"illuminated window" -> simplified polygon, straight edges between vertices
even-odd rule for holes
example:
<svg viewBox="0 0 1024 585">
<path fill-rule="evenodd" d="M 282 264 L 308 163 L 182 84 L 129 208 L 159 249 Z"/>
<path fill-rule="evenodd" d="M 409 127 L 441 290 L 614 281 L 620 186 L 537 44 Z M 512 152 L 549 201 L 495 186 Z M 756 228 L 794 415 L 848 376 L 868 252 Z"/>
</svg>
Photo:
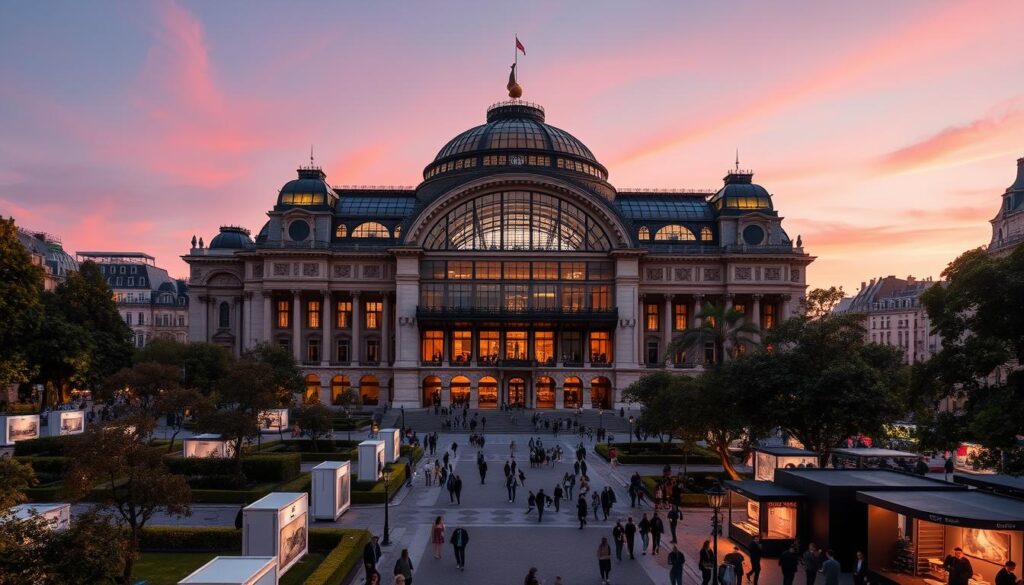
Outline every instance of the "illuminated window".
<svg viewBox="0 0 1024 585">
<path fill-rule="evenodd" d="M 452 350 L 451 361 L 456 364 L 466 364 L 470 361 L 472 352 L 472 331 L 457 331 L 452 332 Z"/>
<path fill-rule="evenodd" d="M 535 334 L 534 350 L 535 358 L 540 364 L 553 364 L 554 360 L 554 333 L 550 331 L 537 331 Z"/>
<path fill-rule="evenodd" d="M 378 363 L 380 360 L 380 339 L 366 339 L 366 353 L 367 361 L 371 363 Z"/>
<path fill-rule="evenodd" d="M 291 193 L 282 195 L 282 204 L 291 205 L 321 205 L 324 201 L 324 194 L 300 193 Z"/>
<path fill-rule="evenodd" d="M 561 262 L 561 276 L 563 280 L 585 280 L 585 263 L 581 262 Z"/>
<path fill-rule="evenodd" d="M 480 279 L 497 280 L 501 278 L 501 262 L 480 261 L 482 262 L 476 262 L 476 278 Z"/>
<path fill-rule="evenodd" d="M 382 302 L 370 301 L 365 303 L 366 312 L 365 317 L 365 323 L 366 329 L 371 329 L 375 330 L 380 328 L 383 306 Z"/>
<path fill-rule="evenodd" d="M 638 239 L 643 240 L 650 240 L 650 232 L 648 227 L 644 226 L 639 228 Z"/>
<path fill-rule="evenodd" d="M 277 301 L 277 328 L 288 328 L 290 320 L 289 318 L 290 314 L 289 306 L 289 302 L 285 300 Z"/>
<path fill-rule="evenodd" d="M 685 304 L 674 304 L 674 329 L 677 331 L 682 331 L 688 328 L 688 306 Z"/>
<path fill-rule="evenodd" d="M 558 304 L 558 299 L 557 286 L 552 284 L 534 284 L 532 290 L 532 299 L 531 304 L 532 308 L 540 310 L 553 310 L 557 308 Z"/>
<path fill-rule="evenodd" d="M 611 287 L 606 285 L 590 286 L 590 307 L 594 310 L 610 310 L 612 306 L 611 301 Z"/>
<path fill-rule="evenodd" d="M 505 310 L 514 312 L 525 311 L 528 306 L 528 285 L 504 285 L 504 306 Z"/>
<path fill-rule="evenodd" d="M 710 227 L 701 227 L 700 237 L 701 241 L 713 241 L 713 233 Z"/>
<path fill-rule="evenodd" d="M 770 329 L 774 327 L 776 323 L 776 306 L 772 303 L 765 303 L 762 308 L 763 313 L 761 323 L 762 328 L 766 329 Z"/>
<path fill-rule="evenodd" d="M 591 363 L 596 364 L 608 364 L 611 360 L 610 332 L 590 332 L 590 349 Z"/>
<path fill-rule="evenodd" d="M 319 328 L 321 325 L 321 302 L 316 300 L 307 301 L 307 328 Z"/>
<path fill-rule="evenodd" d="M 479 334 L 479 355 L 481 363 L 492 363 L 498 359 L 500 349 L 499 332 L 495 331 L 481 331 Z"/>
<path fill-rule="evenodd" d="M 695 241 L 696 239 L 692 231 L 684 226 L 676 224 L 672 224 L 661 228 L 656 233 L 654 239 L 657 241 Z"/>
<path fill-rule="evenodd" d="M 504 262 L 504 278 L 516 280 L 526 280 L 530 278 L 530 266 L 529 262 Z"/>
<path fill-rule="evenodd" d="M 394 228 L 394 237 L 395 239 L 399 239 L 401 235 L 401 229 L 402 231 L 401 225 L 399 225 Z"/>
<path fill-rule="evenodd" d="M 351 237 L 356 238 L 390 238 L 390 233 L 387 227 L 377 222 L 367 222 L 362 224 L 361 224 L 354 229 Z"/>
<path fill-rule="evenodd" d="M 537 280 L 554 280 L 558 279 L 559 270 L 558 269 L 558 262 L 533 262 L 533 278 Z"/>
<path fill-rule="evenodd" d="M 569 286 L 567 285 L 562 287 L 562 311 L 582 311 L 585 307 L 585 287 L 581 286 Z"/>
<path fill-rule="evenodd" d="M 746 314 L 746 308 L 745 304 L 741 303 L 736 303 L 732 306 L 736 311 L 742 314 Z"/>
<path fill-rule="evenodd" d="M 647 303 L 645 306 L 645 319 L 646 329 L 649 331 L 660 331 L 660 316 L 659 305 L 655 303 Z"/>
<path fill-rule="evenodd" d="M 448 262 L 447 275 L 449 279 L 471 279 L 473 276 L 473 263 L 469 261 L 453 261 Z"/>
<path fill-rule="evenodd" d="M 528 360 L 527 349 L 527 332 L 523 331 L 508 331 L 505 335 L 505 359 L 510 360 Z"/>
<path fill-rule="evenodd" d="M 346 329 L 350 327 L 351 319 L 352 304 L 351 301 L 338 301 L 336 305 L 336 324 L 338 329 Z"/>
<path fill-rule="evenodd" d="M 423 333 L 422 352 L 422 358 L 424 362 L 441 362 L 444 351 L 444 335 L 443 331 L 437 330 L 428 330 Z"/>
<path fill-rule="evenodd" d="M 347 228 L 345 224 L 339 224 L 336 229 L 336 238 L 343 238 L 347 236 L 348 232 Z"/>
</svg>

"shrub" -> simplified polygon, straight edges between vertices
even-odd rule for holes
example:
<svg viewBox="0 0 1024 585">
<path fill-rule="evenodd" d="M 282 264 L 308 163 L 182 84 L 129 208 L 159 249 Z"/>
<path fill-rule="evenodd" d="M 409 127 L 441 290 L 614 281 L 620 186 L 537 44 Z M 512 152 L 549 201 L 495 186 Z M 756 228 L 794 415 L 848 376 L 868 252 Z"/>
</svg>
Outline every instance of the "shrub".
<svg viewBox="0 0 1024 585">
<path fill-rule="evenodd" d="M 242 471 L 247 480 L 255 482 L 277 482 L 288 481 L 298 476 L 300 471 L 301 461 L 298 453 L 279 453 L 267 454 L 261 453 L 254 455 L 242 455 Z M 233 459 L 209 458 L 186 458 L 175 456 L 168 456 L 164 460 L 169 470 L 173 473 L 191 477 L 206 476 L 226 476 L 233 475 L 234 463 Z"/>
<path fill-rule="evenodd" d="M 62 476 L 66 475 L 71 463 L 70 457 L 60 456 L 41 456 L 25 457 L 19 456 L 14 458 L 19 462 L 30 464 L 37 475 L 42 474 L 52 474 Z"/>
<path fill-rule="evenodd" d="M 75 437 L 71 435 L 64 436 L 44 437 L 16 442 L 14 446 L 14 455 L 19 456 L 45 455 L 48 456 L 63 456 L 67 454 L 67 450 L 71 443 Z"/>
<path fill-rule="evenodd" d="M 354 481 L 352 485 L 352 503 L 357 505 L 368 504 L 383 504 L 385 500 L 384 481 L 372 482 Z M 392 471 L 389 484 L 388 499 L 392 499 L 407 480 L 408 467 L 403 463 L 395 463 L 390 466 Z"/>
<path fill-rule="evenodd" d="M 624 464 L 684 464 L 684 457 L 678 443 L 667 445 L 662 453 L 660 443 L 633 443 L 633 454 L 629 454 L 629 443 L 613 443 L 618 450 L 618 462 Z M 717 455 L 705 448 L 693 444 L 689 450 L 689 457 L 685 459 L 689 464 L 700 465 L 719 465 L 721 462 Z M 599 443 L 593 448 L 596 453 L 607 461 L 609 448 L 607 443 Z"/>
<path fill-rule="evenodd" d="M 413 466 L 414 466 L 422 459 L 424 452 L 421 447 L 414 447 L 405 445 L 400 448 L 401 456 L 406 457 Z"/>
<path fill-rule="evenodd" d="M 156 527 L 146 527 L 142 532 L 140 543 L 140 551 L 196 551 L 237 549 L 240 553 L 242 545 L 242 532 L 233 528 L 213 527 L 177 527 L 160 526 Z"/>
<path fill-rule="evenodd" d="M 297 478 L 289 482 L 280 485 L 274 490 L 281 492 L 302 492 L 304 491 L 311 494 L 311 474 L 307 473 L 301 475 Z"/>
<path fill-rule="evenodd" d="M 322 530 L 312 529 L 310 533 L 310 547 L 313 548 L 313 542 L 318 533 L 339 532 L 337 543 L 317 568 L 305 581 L 305 585 L 341 585 L 356 568 L 361 561 L 362 549 L 370 539 L 370 532 L 363 530 Z"/>
</svg>

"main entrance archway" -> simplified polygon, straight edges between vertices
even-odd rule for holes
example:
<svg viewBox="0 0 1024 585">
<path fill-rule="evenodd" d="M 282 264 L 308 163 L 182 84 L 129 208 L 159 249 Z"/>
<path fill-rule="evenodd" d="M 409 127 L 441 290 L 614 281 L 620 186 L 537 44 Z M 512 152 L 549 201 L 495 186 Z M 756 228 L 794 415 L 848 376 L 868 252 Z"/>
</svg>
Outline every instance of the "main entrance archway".
<svg viewBox="0 0 1024 585">
<path fill-rule="evenodd" d="M 582 407 L 582 383 L 580 379 L 576 377 L 567 377 L 563 385 L 564 403 L 564 408 L 570 408 L 575 409 Z"/>
<path fill-rule="evenodd" d="M 508 379 L 507 385 L 508 391 L 507 398 L 507 403 L 512 407 L 525 407 L 527 400 L 527 389 L 525 379 L 517 376 Z"/>
<path fill-rule="evenodd" d="M 375 406 L 379 404 L 379 382 L 376 376 L 370 375 L 365 375 L 360 379 L 359 388 L 361 400 L 363 405 L 368 405 Z"/>
<path fill-rule="evenodd" d="M 598 377 L 591 380 L 591 393 L 592 407 L 599 409 L 610 409 L 612 404 L 611 393 L 611 385 L 609 380 L 604 377 Z"/>
<path fill-rule="evenodd" d="M 550 377 L 542 376 L 537 379 L 535 386 L 536 394 L 536 408 L 540 409 L 545 408 L 555 408 L 555 383 Z"/>
<path fill-rule="evenodd" d="M 422 405 L 428 408 L 441 404 L 441 379 L 436 376 L 428 376 L 423 380 L 422 387 Z"/>
<path fill-rule="evenodd" d="M 453 406 L 457 406 L 468 405 L 470 398 L 470 379 L 464 376 L 457 376 L 452 379 L 450 387 L 451 391 L 451 401 Z"/>
<path fill-rule="evenodd" d="M 478 406 L 482 409 L 493 409 L 498 407 L 498 383 L 496 379 L 492 377 L 486 376 L 480 379 L 478 387 Z"/>
</svg>

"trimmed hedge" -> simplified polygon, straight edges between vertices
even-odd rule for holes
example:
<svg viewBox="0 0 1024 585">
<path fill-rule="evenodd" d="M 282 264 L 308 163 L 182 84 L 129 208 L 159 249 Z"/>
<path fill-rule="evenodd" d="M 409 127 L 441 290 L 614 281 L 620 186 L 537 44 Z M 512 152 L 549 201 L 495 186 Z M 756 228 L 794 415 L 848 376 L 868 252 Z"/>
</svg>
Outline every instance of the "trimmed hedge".
<svg viewBox="0 0 1024 585">
<path fill-rule="evenodd" d="M 233 528 L 211 527 L 191 527 L 158 526 L 144 528 L 140 538 L 139 551 L 163 552 L 170 551 L 211 551 L 237 549 L 240 553 L 242 546 L 242 532 Z"/>
<path fill-rule="evenodd" d="M 704 508 L 708 507 L 707 496 L 703 493 L 684 492 L 681 496 L 681 503 L 682 507 L 700 507 Z M 643 486 L 650 500 L 653 501 L 653 494 L 658 482 L 662 479 L 661 476 L 641 476 Z M 723 481 L 730 478 L 725 472 L 717 473 L 704 473 L 695 474 L 693 475 L 703 477 L 714 476 Z M 746 504 L 740 504 L 738 499 L 734 499 L 734 507 L 744 507 Z M 749 479 L 750 475 L 743 475 L 742 479 Z"/>
<path fill-rule="evenodd" d="M 338 533 L 338 542 L 317 568 L 306 580 L 304 585 L 341 585 L 356 568 L 361 561 L 363 548 L 370 539 L 370 534 L 367 530 L 319 529 L 311 529 L 310 534 L 310 544 L 312 548 L 314 538 L 320 534 L 333 533 Z"/>
<path fill-rule="evenodd" d="M 411 465 L 415 466 L 422 458 L 424 454 L 424 450 L 420 447 L 414 447 L 406 445 L 400 446 L 400 455 L 408 459 Z"/>
<path fill-rule="evenodd" d="M 65 456 L 74 436 L 72 435 L 62 435 L 64 436 L 44 437 L 23 441 L 19 441 L 14 444 L 14 456 L 31 456 L 35 455 L 56 456 Z"/>
<path fill-rule="evenodd" d="M 352 504 L 356 505 L 377 504 L 383 504 L 385 500 L 384 481 L 373 482 L 353 481 L 352 486 Z M 392 463 L 391 468 L 391 475 L 388 499 L 393 499 L 397 493 L 407 480 L 408 466 L 403 463 Z"/>
<path fill-rule="evenodd" d="M 300 474 L 301 459 L 297 453 L 282 453 L 266 454 L 262 453 L 254 455 L 243 455 L 241 462 L 242 472 L 250 482 L 275 482 L 290 481 Z M 234 460 L 229 458 L 186 458 L 178 456 L 168 456 L 163 459 L 170 472 L 191 477 L 202 476 L 228 476 L 234 473 Z"/>
<path fill-rule="evenodd" d="M 629 454 L 629 443 L 612 443 L 618 450 L 618 463 L 623 464 L 684 464 L 684 457 L 678 444 L 666 445 L 665 452 L 661 453 L 659 444 L 645 443 L 633 443 L 633 455 Z M 692 445 L 686 462 L 696 465 L 717 465 L 721 463 L 717 454 L 703 447 Z M 594 452 L 608 461 L 609 444 L 605 443 L 598 443 L 594 448 Z"/>
<path fill-rule="evenodd" d="M 297 478 L 289 482 L 280 485 L 274 490 L 281 492 L 306 492 L 311 494 L 311 473 L 304 473 Z"/>
</svg>

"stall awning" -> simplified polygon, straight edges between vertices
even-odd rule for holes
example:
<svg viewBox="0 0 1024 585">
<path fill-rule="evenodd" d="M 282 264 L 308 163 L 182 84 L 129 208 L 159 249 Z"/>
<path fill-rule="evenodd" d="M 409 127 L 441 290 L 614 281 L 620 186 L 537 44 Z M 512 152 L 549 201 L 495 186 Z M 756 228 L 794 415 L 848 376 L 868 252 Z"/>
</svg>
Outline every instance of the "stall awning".
<svg viewBox="0 0 1024 585">
<path fill-rule="evenodd" d="M 859 501 L 916 518 L 947 525 L 996 530 L 1024 530 L 1024 501 L 997 495 L 975 491 L 925 491 L 897 492 L 861 491 L 856 493 Z"/>
<path fill-rule="evenodd" d="M 752 450 L 769 454 L 779 457 L 804 457 L 817 456 L 817 453 L 809 450 L 785 446 L 757 446 Z"/>
<path fill-rule="evenodd" d="M 1024 477 L 1017 477 L 999 474 L 963 474 L 957 473 L 953 478 L 956 483 L 1008 494 L 1013 496 L 1024 497 Z"/>
<path fill-rule="evenodd" d="M 756 501 L 799 501 L 804 499 L 805 495 L 800 492 L 780 486 L 772 482 L 765 481 L 745 480 L 727 480 L 725 484 L 727 488 Z"/>
</svg>

